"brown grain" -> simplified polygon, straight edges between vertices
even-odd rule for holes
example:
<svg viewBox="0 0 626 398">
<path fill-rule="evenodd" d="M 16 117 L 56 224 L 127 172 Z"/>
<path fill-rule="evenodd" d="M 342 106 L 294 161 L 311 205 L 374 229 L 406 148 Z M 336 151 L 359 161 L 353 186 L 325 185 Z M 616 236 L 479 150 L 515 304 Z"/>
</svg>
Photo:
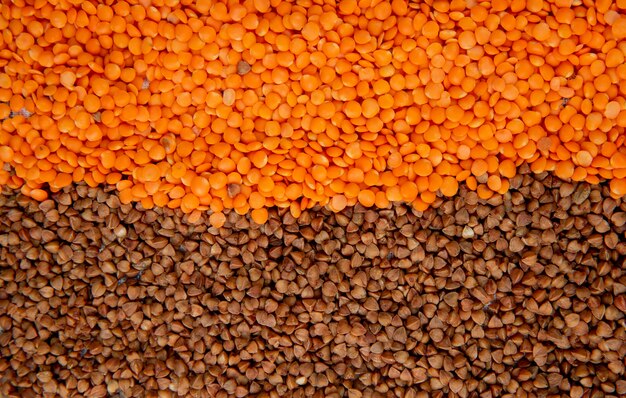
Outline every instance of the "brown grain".
<svg viewBox="0 0 626 398">
<path fill-rule="evenodd" d="M 145 209 L 120 204 L 113 190 L 71 186 L 41 204 L 7 191 L 0 200 L 0 326 L 0 396 L 191 397 L 496 397 L 539 396 L 614 397 L 626 395 L 625 375 L 626 341 L 626 242 L 626 204 L 609 196 L 608 188 L 563 182 L 545 174 L 533 175 L 524 170 L 511 180 L 511 193 L 483 201 L 463 186 L 455 199 L 437 199 L 434 207 L 421 214 L 402 204 L 378 211 L 356 206 L 337 214 L 321 209 L 308 210 L 295 220 L 288 211 L 274 209 L 263 227 L 231 211 L 223 229 L 209 227 L 205 216 L 192 225 L 179 211 Z"/>
</svg>

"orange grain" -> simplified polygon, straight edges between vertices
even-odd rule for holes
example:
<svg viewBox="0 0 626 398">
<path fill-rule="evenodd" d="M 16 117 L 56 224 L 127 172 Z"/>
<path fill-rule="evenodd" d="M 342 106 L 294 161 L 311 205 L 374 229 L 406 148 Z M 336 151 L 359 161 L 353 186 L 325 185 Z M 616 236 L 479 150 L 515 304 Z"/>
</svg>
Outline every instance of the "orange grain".
<svg viewBox="0 0 626 398">
<path fill-rule="evenodd" d="M 66 1 L 62 10 L 35 5 L 23 19 L 21 2 L 8 3 L 4 18 L 11 43 L 4 49 L 0 85 L 0 161 L 6 167 L 1 182 L 20 181 L 26 194 L 45 199 L 46 183 L 53 191 L 77 182 L 117 184 L 123 203 L 140 202 L 144 207 L 163 206 L 183 209 L 190 221 L 199 222 L 202 212 L 211 209 L 210 223 L 220 227 L 226 222 L 222 209 L 233 208 L 261 225 L 268 218 L 267 207 L 280 203 L 296 215 L 318 203 L 337 211 L 351 205 L 386 207 L 390 201 L 404 201 L 425 210 L 440 195 L 454 197 L 463 181 L 483 199 L 506 191 L 519 166 L 527 165 L 535 172 L 551 171 L 560 178 L 596 183 L 602 178 L 613 178 L 609 188 L 616 197 L 626 195 L 625 80 L 626 19 L 618 2 L 583 2 L 534 0 L 472 4 L 437 2 L 413 7 L 402 1 L 359 2 L 351 0 L 304 8 L 292 1 L 253 0 L 246 3 L 200 0 L 194 3 L 174 2 L 96 7 Z"/>
</svg>

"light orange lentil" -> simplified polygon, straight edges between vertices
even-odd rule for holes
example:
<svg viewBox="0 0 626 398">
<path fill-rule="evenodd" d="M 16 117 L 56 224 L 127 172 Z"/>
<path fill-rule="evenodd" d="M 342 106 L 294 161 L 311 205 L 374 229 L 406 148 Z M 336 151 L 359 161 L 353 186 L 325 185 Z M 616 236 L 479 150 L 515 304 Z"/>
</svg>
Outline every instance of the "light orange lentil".
<svg viewBox="0 0 626 398">
<path fill-rule="evenodd" d="M 86 11 L 70 2 L 63 11 L 35 7 L 23 23 L 18 3 L 9 5 L 6 13 L 13 37 L 0 78 L 0 116 L 4 121 L 0 136 L 0 160 L 11 169 L 5 182 L 26 180 L 25 193 L 42 198 L 44 183 L 56 190 L 74 181 L 117 184 L 124 202 L 140 201 L 144 207 L 158 206 L 181 207 L 190 220 L 200 220 L 199 212 L 212 208 L 211 224 L 224 225 L 221 209 L 234 207 L 238 213 L 251 210 L 251 218 L 261 224 L 267 217 L 265 207 L 286 200 L 293 215 L 315 204 L 326 204 L 336 212 L 358 202 L 365 206 L 385 206 L 390 201 L 404 200 L 423 210 L 435 200 L 435 194 L 453 196 L 462 180 L 482 198 L 506 191 L 519 166 L 527 162 L 534 172 L 552 171 L 561 178 L 596 182 L 600 177 L 617 179 L 610 185 L 614 195 L 623 195 L 622 170 L 626 167 L 624 94 L 626 21 L 619 6 L 607 1 L 594 7 L 584 2 L 571 9 L 571 1 L 559 0 L 548 18 L 546 1 L 434 4 L 437 14 L 403 1 L 365 3 L 349 0 L 320 7 L 295 8 L 294 3 L 254 0 L 248 4 L 200 0 L 192 6 L 185 3 L 91 7 L 89 25 L 74 17 Z M 164 13 L 177 16 L 165 25 L 154 22 Z M 102 35 L 99 26 L 110 26 L 113 36 Z M 239 184 L 240 192 L 233 196 L 228 184 Z M 171 184 L 167 195 L 157 190 L 164 183 Z M 197 16 L 192 21 L 182 17 L 190 12 Z M 68 44 L 79 40 L 85 50 Z M 266 19 L 276 11 L 282 18 Z"/>
</svg>

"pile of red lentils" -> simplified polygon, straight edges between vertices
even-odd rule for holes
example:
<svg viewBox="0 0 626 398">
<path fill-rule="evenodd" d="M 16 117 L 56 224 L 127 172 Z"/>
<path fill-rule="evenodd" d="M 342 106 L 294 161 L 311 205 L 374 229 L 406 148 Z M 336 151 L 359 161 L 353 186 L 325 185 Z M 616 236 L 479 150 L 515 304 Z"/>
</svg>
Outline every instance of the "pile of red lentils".
<svg viewBox="0 0 626 398">
<path fill-rule="evenodd" d="M 440 195 L 454 196 L 462 180 L 484 200 L 507 189 L 520 164 L 528 164 L 534 172 L 551 171 L 560 178 L 596 183 L 609 178 L 614 196 L 626 195 L 625 101 L 626 1 L 538 0 L 465 0 L 410 2 L 405 0 L 284 1 L 280 0 L 211 1 L 14 1 L 2 5 L 0 19 L 0 162 L 0 183 L 40 200 L 75 182 L 115 184 L 124 203 L 139 201 L 145 209 L 160 206 L 179 208 L 196 220 L 207 209 L 215 226 L 224 224 L 224 208 L 251 215 L 259 224 L 267 221 L 267 207 L 289 207 L 294 217 L 318 204 L 339 211 L 356 203 L 383 208 L 402 200 L 423 211 Z"/>
</svg>

